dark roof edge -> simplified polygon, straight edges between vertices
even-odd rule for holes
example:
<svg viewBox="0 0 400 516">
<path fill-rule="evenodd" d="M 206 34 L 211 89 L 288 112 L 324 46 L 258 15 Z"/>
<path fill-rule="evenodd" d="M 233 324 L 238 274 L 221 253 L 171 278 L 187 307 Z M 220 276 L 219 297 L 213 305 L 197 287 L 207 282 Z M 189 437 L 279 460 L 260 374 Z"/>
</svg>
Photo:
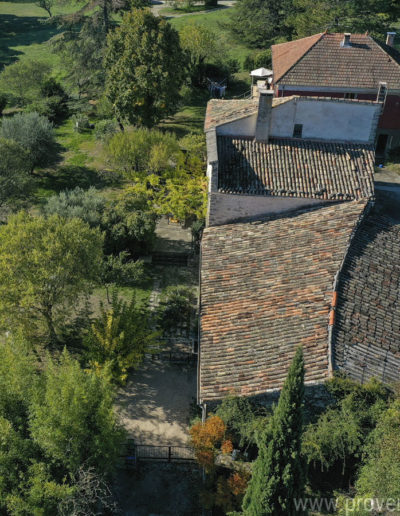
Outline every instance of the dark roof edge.
<svg viewBox="0 0 400 516">
<path fill-rule="evenodd" d="M 330 314 L 328 322 L 328 372 L 329 376 L 332 376 L 335 369 L 333 349 L 335 344 L 333 336 L 336 316 L 337 300 L 339 294 L 338 289 L 343 269 L 351 247 L 353 241 L 363 222 L 374 206 L 376 202 L 372 199 L 369 199 L 364 209 L 355 225 L 351 234 L 342 260 L 338 270 L 334 278 L 332 291 L 333 293 Z"/>
</svg>

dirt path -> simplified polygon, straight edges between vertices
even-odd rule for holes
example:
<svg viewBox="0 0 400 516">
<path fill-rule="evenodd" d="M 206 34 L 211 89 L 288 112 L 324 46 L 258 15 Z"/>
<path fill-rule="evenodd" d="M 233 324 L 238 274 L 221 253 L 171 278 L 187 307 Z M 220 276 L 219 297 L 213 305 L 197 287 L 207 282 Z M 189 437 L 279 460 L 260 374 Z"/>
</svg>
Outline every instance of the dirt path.
<svg viewBox="0 0 400 516">
<path fill-rule="evenodd" d="M 192 398 L 196 396 L 196 372 L 193 366 L 175 365 L 165 361 L 148 358 L 138 371 L 132 374 L 127 385 L 118 397 L 117 404 L 119 414 L 123 425 L 131 438 L 135 439 L 138 444 L 155 445 L 187 445 L 188 435 L 189 409 Z"/>
</svg>

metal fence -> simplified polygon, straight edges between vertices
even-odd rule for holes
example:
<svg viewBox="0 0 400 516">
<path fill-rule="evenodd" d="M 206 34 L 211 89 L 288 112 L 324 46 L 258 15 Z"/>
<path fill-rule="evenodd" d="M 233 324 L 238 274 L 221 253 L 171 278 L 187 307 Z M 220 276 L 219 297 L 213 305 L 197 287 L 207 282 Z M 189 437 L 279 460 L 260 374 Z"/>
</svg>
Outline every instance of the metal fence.
<svg viewBox="0 0 400 516">
<path fill-rule="evenodd" d="M 142 461 L 149 461 L 178 462 L 195 461 L 195 456 L 192 448 L 183 446 L 155 445 L 135 445 L 131 455 L 127 456 L 135 462 Z"/>
</svg>

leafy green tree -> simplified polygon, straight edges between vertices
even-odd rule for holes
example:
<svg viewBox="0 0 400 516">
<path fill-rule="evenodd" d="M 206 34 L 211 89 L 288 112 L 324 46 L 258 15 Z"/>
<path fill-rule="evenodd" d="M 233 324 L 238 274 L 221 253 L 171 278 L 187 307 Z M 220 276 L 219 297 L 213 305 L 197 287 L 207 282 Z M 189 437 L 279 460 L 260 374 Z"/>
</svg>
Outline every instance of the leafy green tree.
<svg viewBox="0 0 400 516">
<path fill-rule="evenodd" d="M 400 500 L 400 436 L 399 432 L 400 420 L 400 401 L 396 399 L 381 416 L 375 428 L 370 435 L 365 451 L 365 460 L 356 483 L 357 496 L 369 498 L 388 499 Z"/>
<path fill-rule="evenodd" d="M 56 326 L 65 323 L 71 316 L 73 307 L 77 307 L 82 296 L 89 293 L 92 283 L 98 279 L 103 259 L 102 245 L 103 237 L 98 229 L 92 229 L 79 219 L 65 219 L 55 215 L 47 218 L 35 217 L 23 212 L 10 217 L 7 224 L 0 226 L 0 319 L 2 328 L 9 330 L 20 327 L 26 333 L 40 334 L 45 330 L 51 342 L 57 342 Z"/>
<path fill-rule="evenodd" d="M 99 472 L 111 472 L 119 453 L 123 434 L 117 425 L 113 407 L 113 396 L 108 383 L 103 375 L 85 372 L 76 361 L 64 350 L 58 362 L 48 357 L 43 377 L 42 387 L 32 403 L 30 421 L 30 431 L 34 440 L 46 454 L 64 466 L 71 473 L 77 472 L 81 465 L 92 466 Z"/>
<path fill-rule="evenodd" d="M 26 111 L 30 112 L 34 111 L 47 118 L 52 122 L 58 122 L 64 119 L 68 115 L 69 111 L 67 102 L 68 100 L 68 96 L 60 83 L 53 78 L 50 78 L 45 80 L 40 89 L 40 97 L 39 97 L 26 107 Z"/>
<path fill-rule="evenodd" d="M 151 174 L 146 176 L 145 180 L 134 185 L 130 190 L 141 196 L 147 197 L 149 203 L 158 214 L 172 216 L 182 222 L 187 224 L 196 220 L 204 220 L 206 215 L 207 203 L 207 181 L 205 173 L 205 163 L 195 155 L 188 153 L 186 154 L 180 153 L 177 158 L 177 162 L 174 167 L 166 170 L 160 174 Z"/>
<path fill-rule="evenodd" d="M 89 334 L 85 342 L 87 360 L 94 370 L 104 370 L 109 373 L 114 381 L 121 384 L 125 383 L 129 370 L 138 367 L 142 361 L 146 352 L 154 351 L 157 347 L 157 340 L 158 334 L 154 331 L 150 312 L 146 306 L 138 306 L 134 295 L 129 303 L 119 299 L 117 294 L 114 290 L 111 302 L 111 306 L 108 310 L 101 304 L 100 309 L 100 315 L 93 323 Z"/>
<path fill-rule="evenodd" d="M 54 5 L 55 1 L 53 0 L 37 0 L 34 4 L 43 9 L 48 13 L 49 17 L 52 17 L 52 13 L 51 11 Z"/>
<path fill-rule="evenodd" d="M 21 514 L 33 514 L 40 509 L 47 509 L 42 514 L 49 515 L 55 513 L 56 507 L 64 488 L 48 476 L 42 484 L 45 466 L 42 462 L 41 450 L 29 435 L 29 416 L 31 403 L 39 386 L 39 382 L 35 358 L 26 343 L 18 339 L 10 337 L 0 340 L 0 496 L 0 512 L 17 516 Z M 57 491 L 59 496 L 54 497 Z"/>
<path fill-rule="evenodd" d="M 304 463 L 301 453 L 301 443 L 303 427 L 304 379 L 304 362 L 302 349 L 298 348 L 289 369 L 288 374 L 281 392 L 278 404 L 275 408 L 266 432 L 260 437 L 259 446 L 259 455 L 255 462 L 252 476 L 243 503 L 243 514 L 250 516 L 259 516 L 281 514 L 289 516 L 301 514 L 295 506 L 295 500 L 301 498 L 304 494 Z"/>
<path fill-rule="evenodd" d="M 204 220 L 206 216 L 207 206 L 207 181 L 204 163 L 195 156 L 188 156 L 184 157 L 182 156 L 174 172 L 170 177 L 166 179 L 164 185 L 161 181 L 156 194 L 156 203 L 159 208 L 159 213 L 167 215 L 171 215 L 182 222 L 188 223 L 197 220 Z"/>
<path fill-rule="evenodd" d="M 131 257 L 136 258 L 149 252 L 152 248 L 155 238 L 155 232 L 157 216 L 149 207 L 145 199 L 133 194 L 125 193 L 120 198 L 106 204 L 103 214 L 101 226 L 105 232 L 105 253 L 117 255 L 123 251 L 127 251 Z"/>
<path fill-rule="evenodd" d="M 309 480 L 316 490 L 329 486 L 332 489 L 345 489 L 349 484 L 353 484 L 360 462 L 364 446 L 370 433 L 375 427 L 377 422 L 387 407 L 390 392 L 383 385 L 373 379 L 363 385 L 341 378 L 335 378 L 327 383 L 327 388 L 333 397 L 334 401 L 318 418 L 316 422 L 308 425 L 303 436 L 303 452 L 309 464 Z"/>
<path fill-rule="evenodd" d="M 126 252 L 135 258 L 151 250 L 155 235 L 155 231 L 157 216 L 149 207 L 145 199 L 128 192 L 124 193 L 108 203 L 103 196 L 93 187 L 86 190 L 77 187 L 73 190 L 68 190 L 50 198 L 43 209 L 44 214 L 48 216 L 56 214 L 69 219 L 78 218 L 89 224 L 93 228 L 99 228 L 104 232 L 105 238 L 104 248 L 106 254 L 113 254 L 117 256 L 121 253 Z M 128 262 L 126 254 L 123 261 Z M 115 259 L 112 263 L 117 267 Z"/>
<path fill-rule="evenodd" d="M 98 514 L 99 506 L 111 508 L 109 492 L 106 475 L 111 469 L 119 452 L 119 446 L 123 435 L 117 423 L 112 404 L 114 393 L 104 377 L 81 369 L 78 363 L 65 351 L 59 362 L 48 357 L 39 363 L 35 355 L 23 340 L 10 336 L 0 340 L 0 512 L 11 516 L 32 515 L 78 514 L 93 515 Z M 72 512 L 78 508 L 84 508 L 84 512 Z M 79 464 L 79 460 L 84 460 L 86 464 Z"/>
<path fill-rule="evenodd" d="M 239 448 L 248 447 L 256 443 L 256 438 L 257 432 L 265 428 L 267 412 L 265 408 L 259 405 L 251 399 L 243 397 L 228 397 L 223 399 L 216 411 L 216 415 L 223 420 L 227 427 L 227 433 L 233 442 L 235 448 Z"/>
<path fill-rule="evenodd" d="M 0 74 L 0 90 L 17 98 L 18 102 L 25 104 L 33 100 L 39 95 L 41 86 L 50 73 L 51 69 L 50 65 L 46 62 L 35 60 L 27 60 L 21 61 L 19 60 L 14 63 L 6 66 Z"/>
<path fill-rule="evenodd" d="M 241 40 L 251 47 L 264 49 L 278 38 L 290 39 L 292 31 L 290 24 L 288 21 L 288 15 L 293 12 L 293 5 L 292 0 L 286 0 L 278 2 L 271 0 L 238 0 L 235 4 L 232 10 L 228 26 L 233 36 Z"/>
<path fill-rule="evenodd" d="M 179 91 L 185 78 L 185 58 L 179 42 L 179 36 L 177 32 L 168 22 L 146 10 L 134 10 L 124 15 L 121 25 L 113 32 L 109 34 L 105 59 L 106 76 L 106 89 L 107 95 L 114 106 L 116 117 L 121 122 L 125 120 L 134 125 L 139 126 L 151 127 L 164 118 L 174 113 L 178 107 L 179 99 Z"/>
<path fill-rule="evenodd" d="M 185 24 L 180 33 L 180 39 L 182 47 L 188 54 L 188 63 L 190 76 L 194 85 L 199 85 L 203 82 L 205 73 L 205 66 L 206 61 L 219 59 L 221 50 L 218 40 L 217 35 L 206 26 L 193 22 Z"/>
<path fill-rule="evenodd" d="M 29 159 L 28 154 L 22 146 L 13 140 L 9 140 L 0 138 L 0 208 L 6 206 L 10 207 L 17 201 L 28 193 L 31 180 L 29 172 Z"/>
<path fill-rule="evenodd" d="M 34 168 L 40 166 L 44 166 L 50 163 L 54 158 L 55 135 L 53 125 L 44 117 L 34 112 L 30 113 L 19 113 L 10 118 L 3 120 L 0 130 L 0 136 L 6 139 L 14 140 L 24 148 L 27 154 L 30 171 L 33 172 Z"/>
<path fill-rule="evenodd" d="M 61 26 L 63 29 L 62 37 L 54 41 L 53 45 L 57 53 L 61 55 L 65 65 L 66 75 L 67 81 L 78 91 L 79 99 L 83 94 L 92 97 L 97 95 L 104 89 L 105 71 L 103 64 L 104 54 L 106 46 L 106 36 L 107 32 L 104 23 L 104 19 L 102 15 L 96 12 L 94 16 L 84 16 L 75 20 L 75 23 L 61 20 Z"/>
<path fill-rule="evenodd" d="M 329 2 L 325 0 L 293 0 L 295 9 L 293 13 L 289 16 L 289 22 L 293 25 L 295 32 L 298 36 L 306 36 L 326 30 L 333 32 L 363 32 L 368 31 L 378 37 L 380 37 L 395 24 L 400 16 L 400 6 L 398 2 L 394 2 L 390 0 L 339 0 L 335 2 Z"/>
</svg>

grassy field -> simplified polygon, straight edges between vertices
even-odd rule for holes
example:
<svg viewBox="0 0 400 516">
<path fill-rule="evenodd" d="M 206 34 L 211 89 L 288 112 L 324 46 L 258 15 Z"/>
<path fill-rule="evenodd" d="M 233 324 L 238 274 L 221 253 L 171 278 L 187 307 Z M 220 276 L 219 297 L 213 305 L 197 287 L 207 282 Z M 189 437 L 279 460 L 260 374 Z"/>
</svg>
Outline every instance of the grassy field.
<svg viewBox="0 0 400 516">
<path fill-rule="evenodd" d="M 44 10 L 38 7 L 34 3 L 6 2 L 0 2 L 0 69 L 4 66 L 13 62 L 18 59 L 36 59 L 48 62 L 55 66 L 60 65 L 59 57 L 51 51 L 48 41 L 60 31 L 53 25 L 46 24 L 47 14 Z M 54 14 L 65 14 L 76 11 L 79 7 L 78 3 L 74 4 L 70 4 L 54 7 Z"/>
</svg>

